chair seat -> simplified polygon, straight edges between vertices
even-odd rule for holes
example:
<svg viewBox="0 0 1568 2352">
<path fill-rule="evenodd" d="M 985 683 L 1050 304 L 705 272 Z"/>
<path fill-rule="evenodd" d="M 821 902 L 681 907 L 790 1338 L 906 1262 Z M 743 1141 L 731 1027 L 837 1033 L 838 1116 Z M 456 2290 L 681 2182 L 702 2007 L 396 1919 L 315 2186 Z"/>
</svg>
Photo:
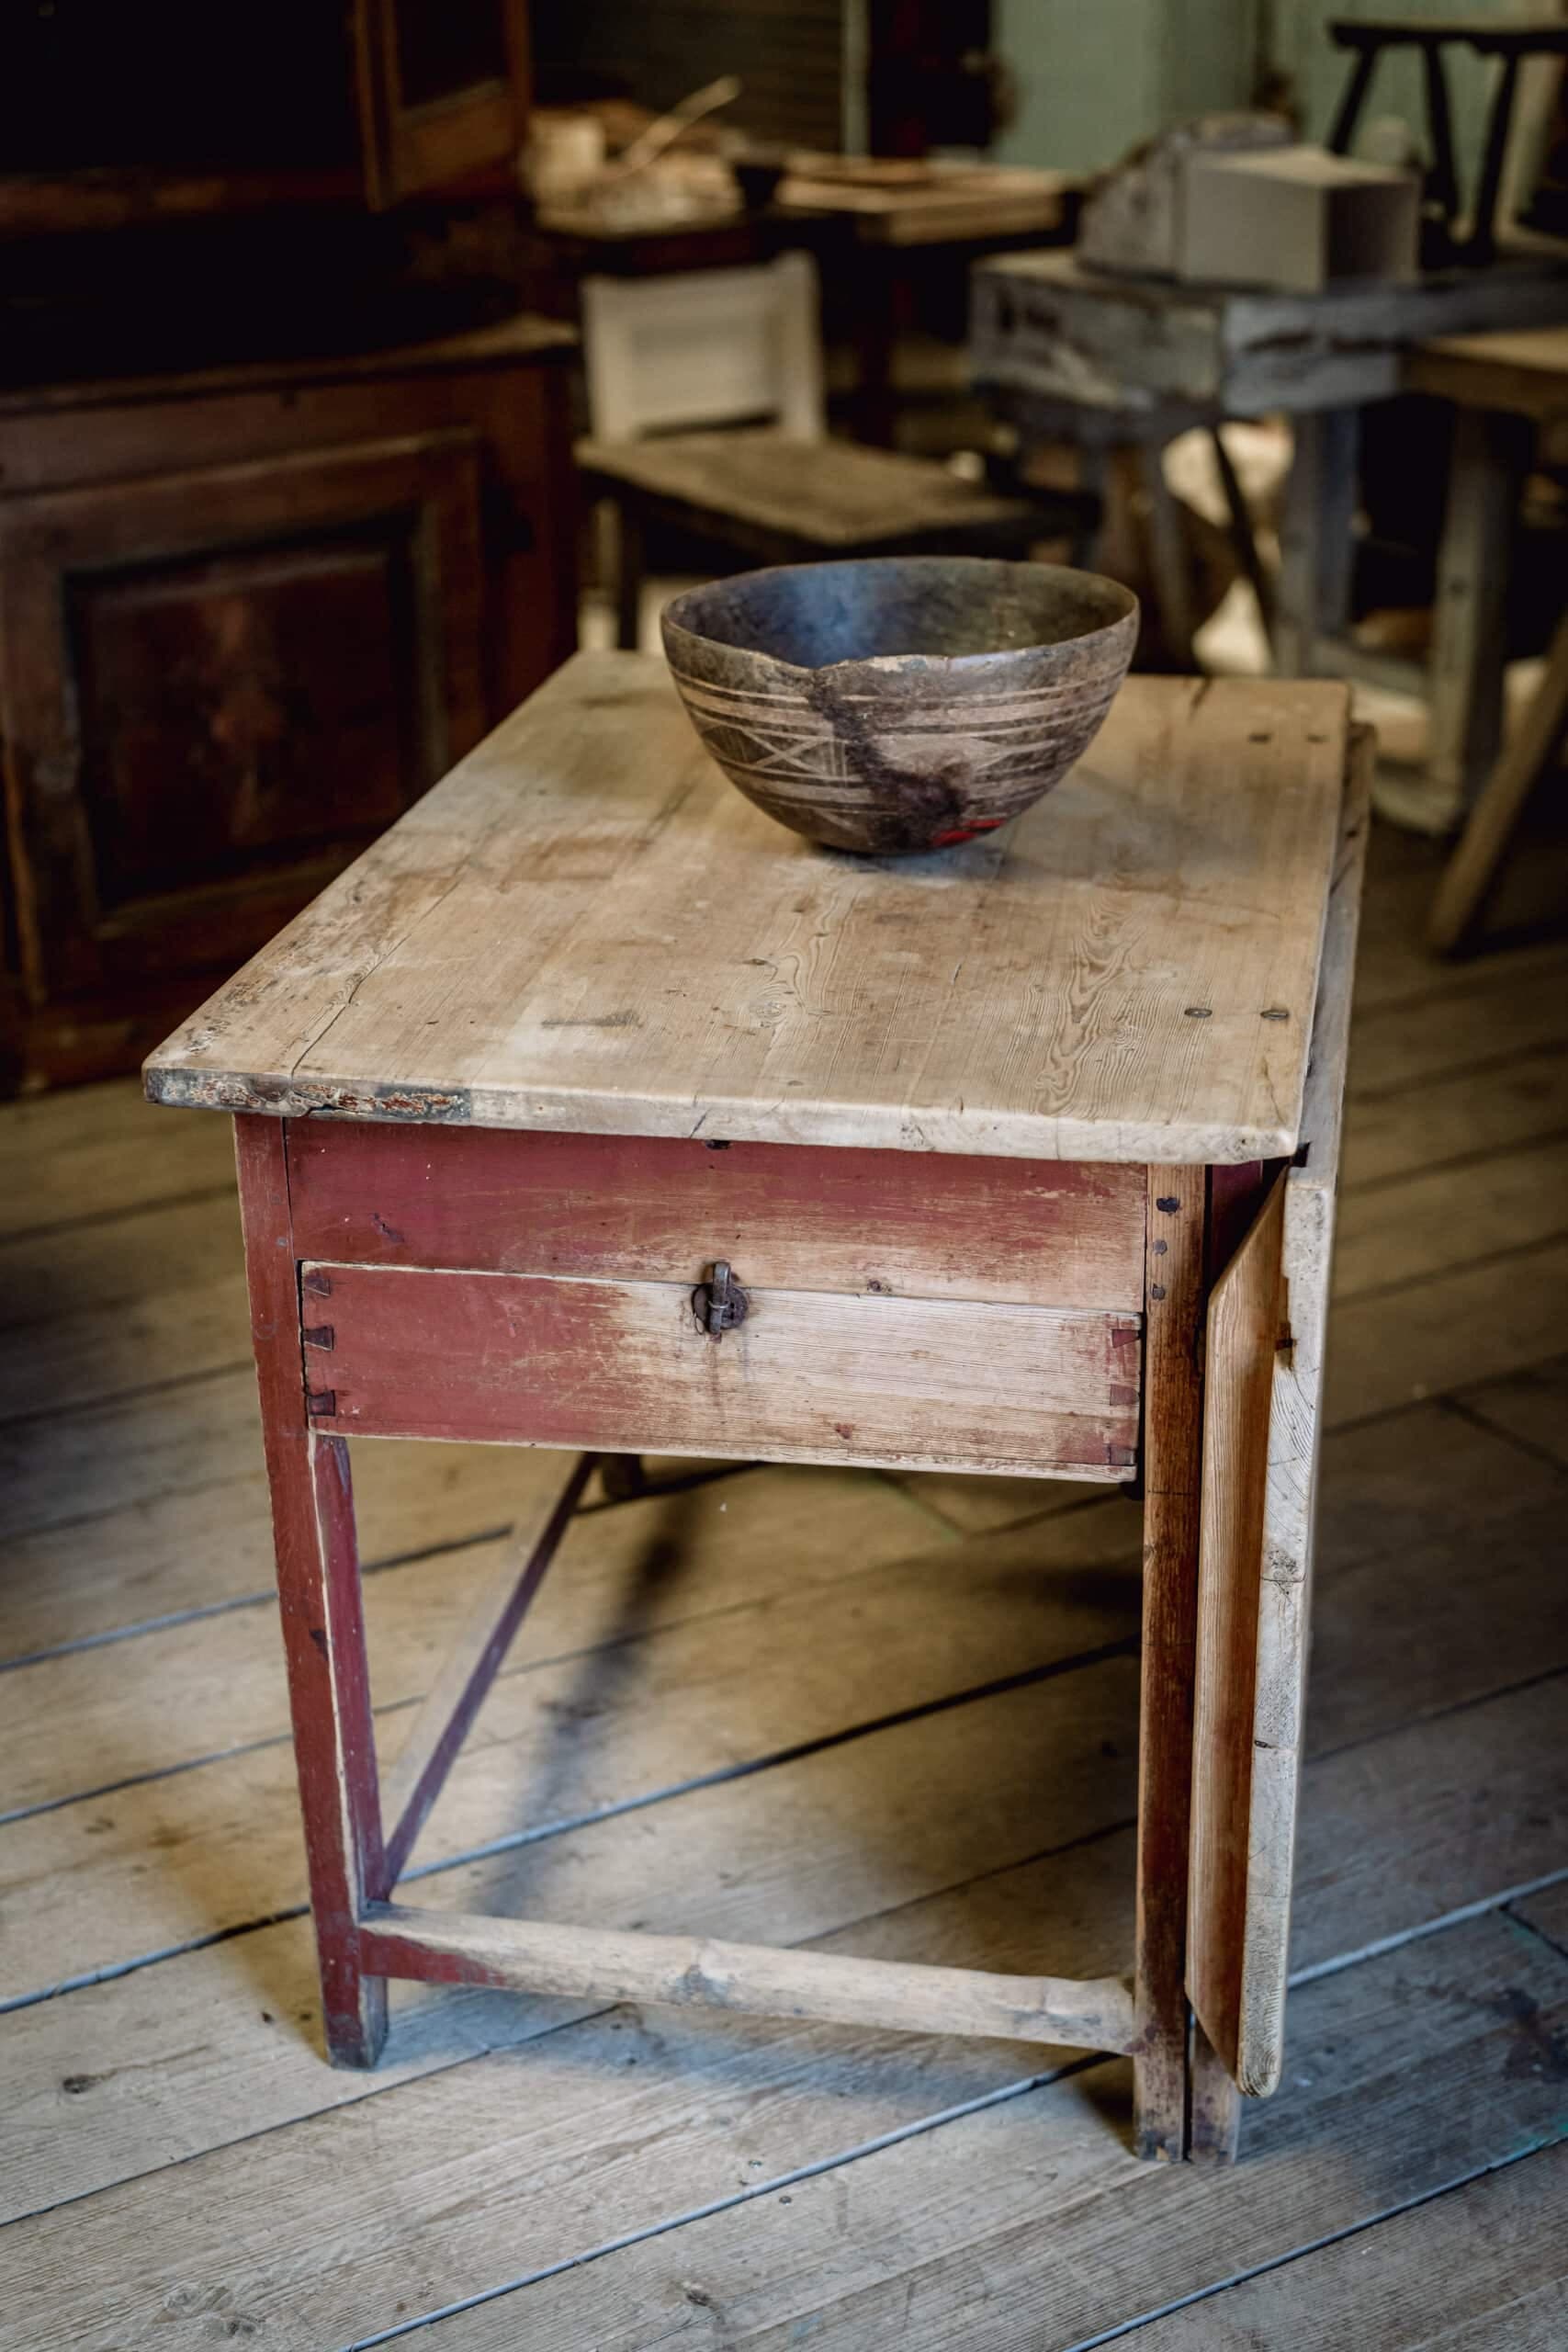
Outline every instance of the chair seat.
<svg viewBox="0 0 1568 2352">
<path fill-rule="evenodd" d="M 789 439 L 773 429 L 682 433 L 637 442 L 581 441 L 576 451 L 582 472 L 604 491 L 651 502 L 698 534 L 729 525 L 841 554 L 935 540 L 977 537 L 1046 536 L 1051 525 L 1040 505 L 965 482 L 939 462 L 831 439 L 810 443 Z"/>
</svg>

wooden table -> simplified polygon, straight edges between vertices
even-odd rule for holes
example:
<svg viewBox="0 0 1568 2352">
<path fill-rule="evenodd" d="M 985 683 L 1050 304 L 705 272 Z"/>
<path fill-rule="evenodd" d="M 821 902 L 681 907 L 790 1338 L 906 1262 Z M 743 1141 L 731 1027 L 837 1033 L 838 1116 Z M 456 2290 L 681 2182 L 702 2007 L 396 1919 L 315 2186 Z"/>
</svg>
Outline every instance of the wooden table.
<svg viewBox="0 0 1568 2352">
<path fill-rule="evenodd" d="M 1406 352 L 1435 335 L 1568 322 L 1568 249 L 1537 239 L 1487 266 L 1431 273 L 1408 285 L 1356 282 L 1315 294 L 1216 288 L 1085 270 L 1069 253 L 1043 252 L 988 260 L 974 271 L 973 376 L 1032 437 L 1074 439 L 1091 454 L 1117 445 L 1148 451 L 1156 581 L 1179 638 L 1187 600 L 1180 548 L 1156 456 L 1167 442 L 1190 427 L 1282 412 L 1292 415 L 1297 447 L 1286 499 L 1272 644 L 1283 674 L 1366 674 L 1407 689 L 1422 685 L 1418 672 L 1359 658 L 1347 644 L 1358 489 L 1359 410 L 1403 390 Z M 1246 530 L 1237 490 L 1227 481 L 1238 529 Z"/>
<path fill-rule="evenodd" d="M 1453 401 L 1458 412 L 1441 548 L 1432 665 L 1434 830 L 1470 819 L 1433 910 L 1431 944 L 1446 952 L 1461 944 L 1475 922 L 1536 782 L 1558 755 L 1568 718 L 1568 616 L 1561 617 L 1542 682 L 1507 752 L 1502 752 L 1507 595 L 1513 539 L 1523 483 L 1540 437 L 1568 425 L 1568 325 L 1554 329 L 1434 338 L 1408 355 L 1404 374 L 1407 388 Z"/>
<path fill-rule="evenodd" d="M 1340 685 L 1132 679 L 1089 754 L 1047 800 L 990 841 L 899 864 L 822 853 L 770 823 L 711 765 L 653 659 L 605 653 L 571 662 L 151 1058 L 152 1099 L 234 1113 L 282 1608 L 330 2051 L 340 2064 L 374 2063 L 394 1975 L 1068 2043 L 1133 2055 L 1142 2154 L 1228 2154 L 1240 2089 L 1266 2093 L 1279 2077 L 1318 1407 L 1346 1027 L 1364 831 L 1365 763 Z M 641 1451 L 1096 1480 L 1142 1488 L 1145 1532 L 1136 1948 L 1127 1974 L 1091 1982 L 982 1973 L 446 1913 L 395 1899 L 413 1840 L 598 1455 Z M 378 1776 L 355 1554 L 348 1440 L 471 1438 L 568 1450 L 561 1487 Z"/>
</svg>

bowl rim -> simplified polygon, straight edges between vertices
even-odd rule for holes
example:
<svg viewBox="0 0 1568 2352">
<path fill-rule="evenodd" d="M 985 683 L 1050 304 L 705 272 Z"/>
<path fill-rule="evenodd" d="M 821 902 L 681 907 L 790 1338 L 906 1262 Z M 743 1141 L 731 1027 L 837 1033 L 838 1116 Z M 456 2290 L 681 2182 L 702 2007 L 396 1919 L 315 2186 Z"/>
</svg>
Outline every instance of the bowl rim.
<svg viewBox="0 0 1568 2352">
<path fill-rule="evenodd" d="M 803 678 L 817 678 L 848 669 L 894 671 L 909 663 L 952 671 L 1087 643 L 1137 625 L 1142 606 L 1135 592 L 1110 577 L 1079 567 L 1003 558 L 909 554 L 863 558 L 833 558 L 804 563 L 757 567 L 744 572 L 726 575 L 682 590 L 661 608 L 660 628 L 668 657 L 671 633 L 764 662 L 780 672 Z M 1066 636 L 964 653 L 927 654 L 916 651 L 844 656 L 832 662 L 804 664 L 761 648 L 739 645 L 689 626 L 681 616 L 681 607 L 717 588 L 731 589 L 747 582 L 805 571 L 906 567 L 933 565 L 1056 574 L 1090 582 L 1123 600 L 1123 609 L 1113 617 Z"/>
</svg>

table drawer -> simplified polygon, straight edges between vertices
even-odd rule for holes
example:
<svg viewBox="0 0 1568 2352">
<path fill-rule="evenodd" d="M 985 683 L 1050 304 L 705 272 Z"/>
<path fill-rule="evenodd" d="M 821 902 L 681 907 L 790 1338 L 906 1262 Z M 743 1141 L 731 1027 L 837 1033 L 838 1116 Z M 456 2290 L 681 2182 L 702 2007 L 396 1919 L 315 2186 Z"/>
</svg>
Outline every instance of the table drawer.
<svg viewBox="0 0 1568 2352">
<path fill-rule="evenodd" d="M 305 1375 L 313 1425 L 348 1435 L 481 1440 L 564 1447 L 918 1466 L 1125 1480 L 1134 1472 L 1138 1439 L 1140 1322 L 1133 1315 L 755 1287 L 744 1261 L 735 1271 L 749 1291 L 746 1321 L 716 1340 L 697 1319 L 690 1284 L 327 1264 L 303 1268 Z"/>
<path fill-rule="evenodd" d="M 292 1121 L 286 1138 L 297 1255 L 344 1262 L 694 1283 L 714 1261 L 728 1257 L 751 1284 L 772 1288 L 1142 1311 L 1146 1182 L 1143 1167 L 1022 1160 L 964 1155 L 443 1127 Z"/>
</svg>

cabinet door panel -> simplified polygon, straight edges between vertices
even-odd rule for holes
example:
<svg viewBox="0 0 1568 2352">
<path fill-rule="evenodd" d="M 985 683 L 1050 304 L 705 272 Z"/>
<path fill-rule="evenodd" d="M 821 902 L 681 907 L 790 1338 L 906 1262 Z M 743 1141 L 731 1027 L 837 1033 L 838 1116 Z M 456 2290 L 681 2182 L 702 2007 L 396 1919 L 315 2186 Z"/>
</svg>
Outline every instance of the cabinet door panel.
<svg viewBox="0 0 1568 2352">
<path fill-rule="evenodd" d="M 7 801 L 25 977 L 34 1001 L 136 976 L 240 960 L 290 910 L 424 789 L 482 732 L 478 457 L 473 436 L 456 431 L 17 500 L 0 508 Z"/>
<path fill-rule="evenodd" d="M 355 0 L 360 116 L 367 192 L 373 206 L 384 207 L 499 167 L 511 169 L 522 143 L 526 113 L 529 53 L 525 0 L 471 0 L 456 8 L 449 0 Z"/>
</svg>

